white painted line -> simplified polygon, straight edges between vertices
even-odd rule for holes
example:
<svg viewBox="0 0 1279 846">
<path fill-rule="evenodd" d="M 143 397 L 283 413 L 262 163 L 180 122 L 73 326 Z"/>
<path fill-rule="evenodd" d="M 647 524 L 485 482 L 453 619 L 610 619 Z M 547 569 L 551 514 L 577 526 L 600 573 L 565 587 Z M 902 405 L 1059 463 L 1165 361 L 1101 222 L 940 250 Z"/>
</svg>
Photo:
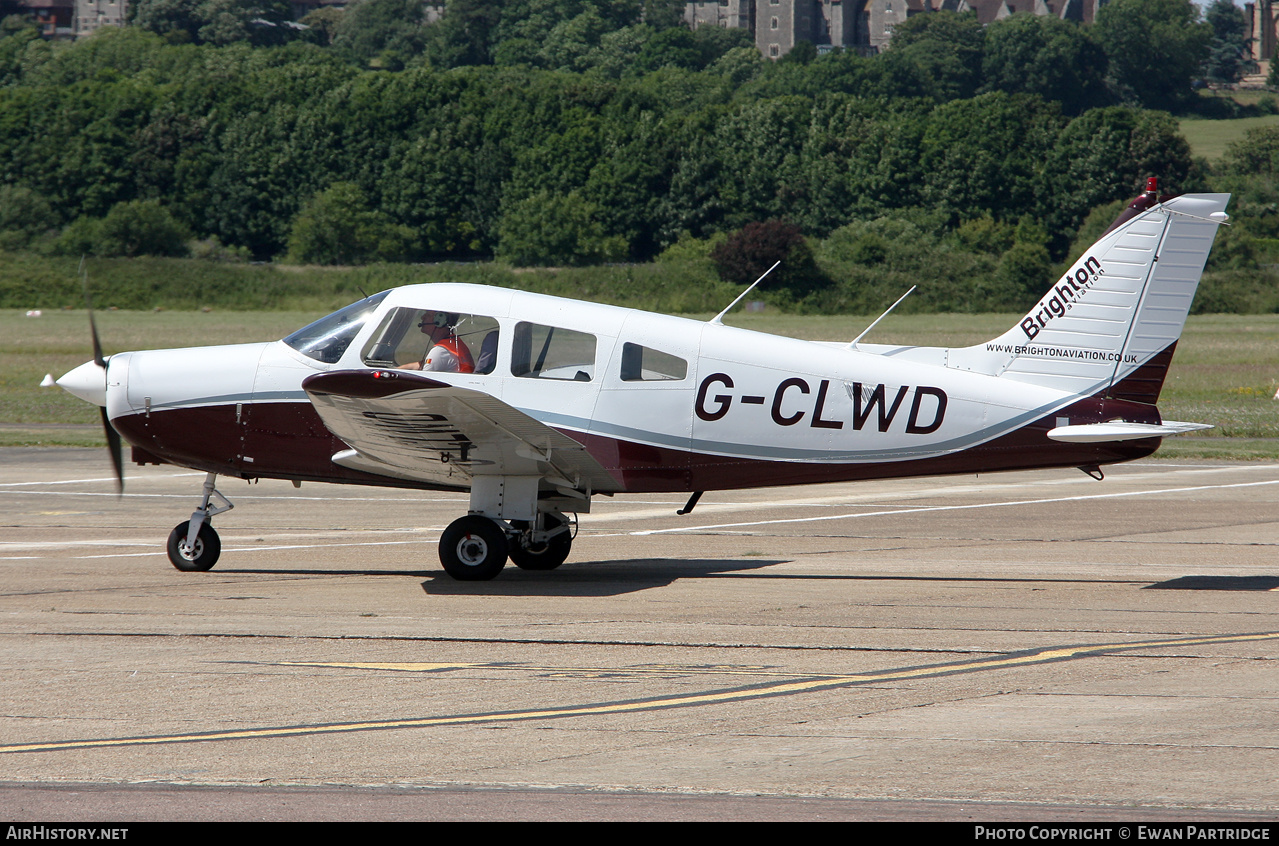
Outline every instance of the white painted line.
<svg viewBox="0 0 1279 846">
<path fill-rule="evenodd" d="M 0 483 L 0 487 L 15 487 L 41 485 L 60 485 L 116 482 L 115 477 L 106 477 L 102 478 L 78 479 L 54 481 L 40 481 L 22 482 Z M 200 473 L 172 473 L 159 475 L 159 478 L 167 479 L 185 477 L 207 475 Z M 144 477 L 125 477 L 125 482 L 140 482 Z M 145 478 L 151 479 L 157 477 L 149 475 Z"/>
<path fill-rule="evenodd" d="M 248 501 L 267 500 L 275 502 L 281 501 L 358 502 L 405 502 L 416 503 L 431 502 L 464 503 L 468 500 L 462 496 L 451 498 L 396 498 L 391 496 L 375 497 L 309 496 L 239 494 L 233 497 L 233 501 Z M 199 498 L 198 494 L 124 493 L 86 491 L 82 492 L 29 490 L 0 490 L 0 495 L 87 497 L 108 497 L 118 499 L 140 499 L 147 498 L 180 499 L 198 502 Z"/>
<path fill-rule="evenodd" d="M 1091 500 L 1123 498 L 1186 492 L 1279 485 L 1279 479 L 1261 482 L 1198 486 L 1054 498 L 946 506 L 924 506 L 880 511 L 732 523 L 672 528 L 630 532 L 634 536 L 682 532 L 711 531 L 742 527 L 812 522 L 943 511 L 954 511 Z"/>
<path fill-rule="evenodd" d="M 432 540 L 428 538 L 423 540 L 401 541 L 375 541 L 355 543 L 327 543 L 284 545 L 271 546 L 223 548 L 223 554 L 234 553 L 324 548 L 405 545 L 415 545 Z M 70 560 L 88 560 L 118 558 L 167 556 L 167 552 L 163 551 L 80 556 L 75 556 Z"/>
</svg>

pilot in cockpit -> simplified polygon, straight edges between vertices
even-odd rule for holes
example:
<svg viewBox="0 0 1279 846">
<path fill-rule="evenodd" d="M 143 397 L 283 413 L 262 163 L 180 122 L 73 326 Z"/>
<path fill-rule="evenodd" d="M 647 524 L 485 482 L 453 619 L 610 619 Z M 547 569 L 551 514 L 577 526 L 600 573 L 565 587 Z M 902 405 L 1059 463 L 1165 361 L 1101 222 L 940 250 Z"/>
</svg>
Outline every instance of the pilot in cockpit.
<svg viewBox="0 0 1279 846">
<path fill-rule="evenodd" d="M 422 315 L 418 324 L 420 331 L 428 337 L 427 349 L 421 361 L 401 365 L 401 369 L 444 372 L 474 373 L 475 364 L 467 344 L 457 337 L 455 329 L 460 315 L 454 313 L 425 311 Z"/>
</svg>

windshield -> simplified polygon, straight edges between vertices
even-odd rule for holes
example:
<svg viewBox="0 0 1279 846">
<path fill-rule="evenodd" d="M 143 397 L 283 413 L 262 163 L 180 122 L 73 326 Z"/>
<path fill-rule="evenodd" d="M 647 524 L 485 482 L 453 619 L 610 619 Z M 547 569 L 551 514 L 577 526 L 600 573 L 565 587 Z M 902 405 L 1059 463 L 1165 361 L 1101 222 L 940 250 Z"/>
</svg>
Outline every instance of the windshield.
<svg viewBox="0 0 1279 846">
<path fill-rule="evenodd" d="M 342 356 L 371 314 L 390 291 L 385 291 L 354 303 L 303 328 L 285 338 L 284 343 L 309 357 L 328 364 L 336 363 Z"/>
</svg>

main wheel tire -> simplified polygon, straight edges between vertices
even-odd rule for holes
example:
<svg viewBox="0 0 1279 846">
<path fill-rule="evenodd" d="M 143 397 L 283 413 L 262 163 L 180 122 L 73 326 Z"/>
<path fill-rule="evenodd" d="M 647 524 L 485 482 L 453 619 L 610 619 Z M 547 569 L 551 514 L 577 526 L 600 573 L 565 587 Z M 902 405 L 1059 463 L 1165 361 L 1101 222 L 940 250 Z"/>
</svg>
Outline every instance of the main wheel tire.
<svg viewBox="0 0 1279 846">
<path fill-rule="evenodd" d="M 463 581 L 478 581 L 489 580 L 497 576 L 506 564 L 508 552 L 508 545 L 505 533 L 499 525 L 490 519 L 476 515 L 469 515 L 452 522 L 442 534 L 439 546 L 439 557 L 444 570 L 455 579 Z"/>
<path fill-rule="evenodd" d="M 555 569 L 564 563 L 570 553 L 573 539 L 571 533 L 566 531 L 554 536 L 542 544 L 528 547 L 513 545 L 509 551 L 510 560 L 518 567 L 525 570 L 547 571 Z M 523 530 L 529 525 L 520 521 L 512 521 L 513 527 Z"/>
<path fill-rule="evenodd" d="M 181 571 L 187 572 L 206 571 L 212 568 L 220 556 L 220 537 L 207 521 L 200 526 L 194 545 L 189 547 L 186 542 L 189 529 L 189 521 L 185 521 L 172 529 L 167 542 L 167 554 L 174 567 Z"/>
</svg>

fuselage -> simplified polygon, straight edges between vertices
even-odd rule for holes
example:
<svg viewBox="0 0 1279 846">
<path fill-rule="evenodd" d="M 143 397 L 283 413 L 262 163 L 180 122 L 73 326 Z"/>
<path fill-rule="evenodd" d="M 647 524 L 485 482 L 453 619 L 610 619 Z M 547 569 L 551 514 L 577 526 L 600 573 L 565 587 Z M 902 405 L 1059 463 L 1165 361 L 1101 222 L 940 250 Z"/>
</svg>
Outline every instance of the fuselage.
<svg viewBox="0 0 1279 846">
<path fill-rule="evenodd" d="M 325 427 L 301 385 L 308 376 L 338 370 L 428 366 L 418 318 L 431 313 L 445 315 L 478 364 L 472 373 L 430 372 L 431 379 L 484 392 L 578 441 L 608 471 L 613 487 L 595 492 L 710 490 L 903 476 L 1102 464 L 1142 457 L 1158 448 L 1158 438 L 1099 444 L 1061 444 L 1045 437 L 1053 427 L 1116 419 L 1159 422 L 1154 406 L 1077 394 L 945 365 L 945 356 L 897 356 L 764 334 L 716 324 L 522 292 L 468 285 L 439 284 L 400 287 L 338 312 L 284 340 L 267 343 L 121 353 L 109 358 L 106 399 L 111 424 L 135 447 L 136 460 L 159 460 L 223 475 L 431 488 L 439 486 L 338 466 L 331 457 L 349 447 Z"/>
</svg>

